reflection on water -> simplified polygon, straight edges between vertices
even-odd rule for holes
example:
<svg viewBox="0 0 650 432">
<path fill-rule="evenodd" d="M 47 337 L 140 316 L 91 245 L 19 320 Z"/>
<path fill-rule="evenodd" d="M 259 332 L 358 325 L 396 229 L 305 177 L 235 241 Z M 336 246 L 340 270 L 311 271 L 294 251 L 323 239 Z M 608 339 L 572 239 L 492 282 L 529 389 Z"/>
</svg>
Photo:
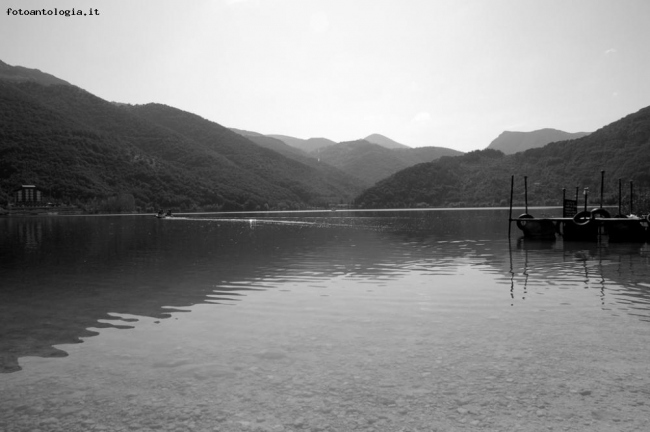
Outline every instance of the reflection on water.
<svg viewBox="0 0 650 432">
<path fill-rule="evenodd" d="M 0 372 L 0 430 L 278 430 L 371 430 L 380 431 L 472 428 L 538 430 L 549 427 L 567 430 L 634 430 L 646 424 L 650 412 L 642 400 L 650 393 L 647 360 L 650 349 L 650 269 L 648 245 L 538 242 L 507 237 L 507 213 L 493 210 L 289 213 L 249 216 L 193 215 L 161 220 L 142 216 L 110 217 L 0 218 Z"/>
<path fill-rule="evenodd" d="M 602 308 L 609 310 L 625 310 L 638 316 L 646 321 L 650 320 L 650 283 L 650 249 L 648 244 L 624 243 L 608 244 L 580 242 L 554 242 L 532 241 L 521 237 L 517 242 L 517 252 L 513 255 L 519 259 L 519 268 L 512 267 L 511 274 L 514 299 L 515 281 L 519 281 L 520 288 L 525 294 L 529 285 L 548 287 L 553 285 L 558 287 L 579 285 L 586 289 L 599 289 Z"/>
</svg>

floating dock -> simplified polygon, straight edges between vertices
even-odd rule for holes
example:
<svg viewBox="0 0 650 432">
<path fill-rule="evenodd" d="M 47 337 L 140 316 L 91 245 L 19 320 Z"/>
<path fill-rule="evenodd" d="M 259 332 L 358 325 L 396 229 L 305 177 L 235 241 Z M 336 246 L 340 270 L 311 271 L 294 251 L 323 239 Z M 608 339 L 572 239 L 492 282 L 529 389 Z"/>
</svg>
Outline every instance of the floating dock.
<svg viewBox="0 0 650 432">
<path fill-rule="evenodd" d="M 547 217 L 537 218 L 528 213 L 527 194 L 527 177 L 524 177 L 525 193 L 525 212 L 517 217 L 512 217 L 514 182 L 514 175 L 511 179 L 511 188 L 509 226 L 509 234 L 510 236 L 512 222 L 516 222 L 516 226 L 522 231 L 524 237 L 529 238 L 554 240 L 558 237 L 570 241 L 600 241 L 605 237 L 610 242 L 645 242 L 650 240 L 650 215 L 622 215 L 621 210 L 621 183 L 619 179 L 619 212 L 612 217 L 609 211 L 602 206 L 603 198 L 604 171 L 601 171 L 601 197 L 600 206 L 587 211 L 588 189 L 584 192 L 584 206 L 582 211 L 577 211 L 578 204 L 577 187 L 575 199 L 566 199 L 566 190 L 563 190 L 563 217 Z M 633 183 L 630 181 L 630 210 L 633 210 Z"/>
</svg>

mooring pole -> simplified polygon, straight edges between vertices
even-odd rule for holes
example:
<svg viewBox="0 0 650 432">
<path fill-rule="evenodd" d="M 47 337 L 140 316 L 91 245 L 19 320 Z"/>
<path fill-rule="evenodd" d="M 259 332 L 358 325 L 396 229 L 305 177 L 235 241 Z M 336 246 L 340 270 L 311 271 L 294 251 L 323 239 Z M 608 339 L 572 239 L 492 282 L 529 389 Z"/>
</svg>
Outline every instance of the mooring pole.
<svg viewBox="0 0 650 432">
<path fill-rule="evenodd" d="M 528 209 L 527 192 L 527 176 L 524 176 L 525 195 L 525 213 L 528 214 Z"/>
<path fill-rule="evenodd" d="M 633 181 L 630 181 L 630 215 L 634 214 L 633 213 Z"/>
<path fill-rule="evenodd" d="M 566 198 L 566 188 L 563 188 L 562 190 L 563 194 L 562 207 L 562 217 L 566 217 L 566 208 L 565 204 Z"/>
<path fill-rule="evenodd" d="M 589 187 L 588 189 L 588 187 L 584 189 L 584 198 L 585 196 L 584 203 L 584 210 L 586 213 L 587 209 L 588 193 L 588 191 Z"/>
<path fill-rule="evenodd" d="M 512 213 L 513 201 L 514 181 L 514 175 L 512 175 L 511 178 L 511 185 L 510 198 L 509 219 L 509 224 L 508 235 L 510 239 L 511 231 Z"/>
<path fill-rule="evenodd" d="M 604 186 L 604 182 L 605 172 L 603 169 L 601 172 L 601 179 L 600 198 L 600 208 L 604 207 L 603 206 L 603 200 Z"/>
<path fill-rule="evenodd" d="M 622 203 L 622 179 L 619 178 L 619 182 L 618 203 L 618 217 L 619 217 L 623 214 L 621 213 Z"/>
<path fill-rule="evenodd" d="M 577 208 L 579 193 L 579 186 L 576 186 L 575 195 L 576 206 Z"/>
</svg>

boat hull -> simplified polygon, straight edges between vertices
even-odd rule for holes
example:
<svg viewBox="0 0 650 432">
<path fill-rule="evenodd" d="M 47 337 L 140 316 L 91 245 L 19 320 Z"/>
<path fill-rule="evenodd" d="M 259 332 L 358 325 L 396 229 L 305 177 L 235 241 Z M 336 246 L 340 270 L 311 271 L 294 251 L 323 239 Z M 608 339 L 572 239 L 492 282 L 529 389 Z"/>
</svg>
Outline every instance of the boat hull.
<svg viewBox="0 0 650 432">
<path fill-rule="evenodd" d="M 531 219 L 518 222 L 518 226 L 527 238 L 544 239 L 554 239 L 556 232 L 556 225 L 553 221 L 546 219 Z"/>
<path fill-rule="evenodd" d="M 594 242 L 606 236 L 609 242 L 644 242 L 649 241 L 650 233 L 648 221 L 644 218 L 626 218 L 622 217 L 614 218 L 597 218 L 585 219 L 577 221 L 571 218 L 535 218 L 526 214 L 526 218 L 513 219 L 526 238 L 545 239 L 554 239 L 557 234 L 567 241 L 581 241 Z"/>
</svg>

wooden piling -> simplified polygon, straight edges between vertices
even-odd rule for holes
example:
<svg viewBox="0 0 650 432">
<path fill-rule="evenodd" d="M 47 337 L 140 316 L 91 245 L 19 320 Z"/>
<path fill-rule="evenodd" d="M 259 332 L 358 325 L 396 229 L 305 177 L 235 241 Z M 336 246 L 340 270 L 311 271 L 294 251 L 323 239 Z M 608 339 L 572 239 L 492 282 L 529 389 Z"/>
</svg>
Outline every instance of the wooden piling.
<svg viewBox="0 0 650 432">
<path fill-rule="evenodd" d="M 603 169 L 601 172 L 601 179 L 600 198 L 600 208 L 603 208 L 603 202 L 604 184 L 605 172 Z"/>
<path fill-rule="evenodd" d="M 509 219 L 509 224 L 508 235 L 510 239 L 511 231 L 512 214 L 513 202 L 514 180 L 514 175 L 512 175 L 511 178 L 511 185 L 510 198 Z"/>
<path fill-rule="evenodd" d="M 622 215 L 622 179 L 619 178 L 619 182 L 618 201 L 618 210 L 617 217 Z"/>
<path fill-rule="evenodd" d="M 528 214 L 528 208 L 527 191 L 527 176 L 524 176 L 525 197 L 525 213 Z"/>
</svg>

